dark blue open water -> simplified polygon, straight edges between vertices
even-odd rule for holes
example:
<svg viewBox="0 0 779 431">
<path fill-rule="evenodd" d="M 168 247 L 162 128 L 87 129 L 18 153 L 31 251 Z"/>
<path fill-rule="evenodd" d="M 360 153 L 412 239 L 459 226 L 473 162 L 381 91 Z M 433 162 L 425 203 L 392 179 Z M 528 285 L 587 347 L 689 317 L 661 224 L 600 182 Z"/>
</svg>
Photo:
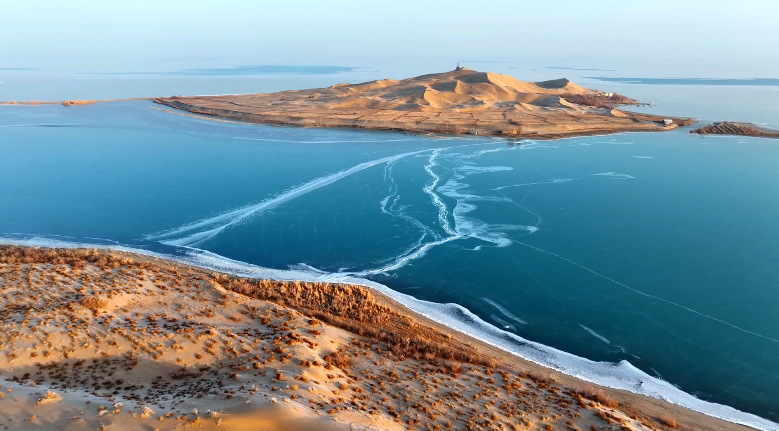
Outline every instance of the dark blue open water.
<svg viewBox="0 0 779 431">
<path fill-rule="evenodd" d="M 779 147 L 778 142 L 747 138 L 699 138 L 680 132 L 579 138 L 550 142 L 433 138 L 382 132 L 271 127 L 210 121 L 163 112 L 148 102 L 124 102 L 67 108 L 60 106 L 0 106 L 0 234 L 6 242 L 49 244 L 68 243 L 115 245 L 204 262 L 220 268 L 248 268 L 245 264 L 294 272 L 280 274 L 330 279 L 363 278 L 425 301 L 458 304 L 471 311 L 405 300 L 410 306 L 529 358 L 594 381 L 666 398 L 716 415 L 768 429 L 776 425 L 725 407 L 698 402 L 657 378 L 703 400 L 723 404 L 776 421 L 779 417 L 779 206 Z M 481 325 L 482 320 L 514 336 Z"/>
</svg>

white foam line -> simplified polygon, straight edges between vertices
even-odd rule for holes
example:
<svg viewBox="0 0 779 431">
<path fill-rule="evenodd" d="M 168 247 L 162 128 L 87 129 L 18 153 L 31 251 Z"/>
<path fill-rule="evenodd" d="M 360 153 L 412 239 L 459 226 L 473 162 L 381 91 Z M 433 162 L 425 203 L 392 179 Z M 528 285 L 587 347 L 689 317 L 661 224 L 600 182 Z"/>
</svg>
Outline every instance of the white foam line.
<svg viewBox="0 0 779 431">
<path fill-rule="evenodd" d="M 599 334 L 593 330 L 581 324 L 578 325 L 581 327 L 587 332 L 594 337 L 600 340 L 609 345 L 611 345 L 611 342 L 606 338 Z"/>
<path fill-rule="evenodd" d="M 99 245 L 48 239 L 44 237 L 31 236 L 25 239 L 0 238 L 0 244 L 70 248 L 81 248 L 86 247 L 117 250 L 171 260 L 194 266 L 251 278 L 310 281 L 336 281 L 365 286 L 385 294 L 422 316 L 524 359 L 592 383 L 658 398 L 723 420 L 752 427 L 762 431 L 779 431 L 779 424 L 752 414 L 743 412 L 728 406 L 701 400 L 660 379 L 649 375 L 625 361 L 614 363 L 592 361 L 542 344 L 527 340 L 517 335 L 500 329 L 486 322 L 458 304 L 441 304 L 417 299 L 409 295 L 394 291 L 383 285 L 370 280 L 336 274 L 324 275 L 313 271 L 291 270 L 278 270 L 261 267 L 229 259 L 207 251 L 192 249 L 184 256 L 172 256 L 129 247 Z"/>
<path fill-rule="evenodd" d="M 480 143 L 433 149 L 425 149 L 386 157 L 363 163 L 342 171 L 312 180 L 301 185 L 288 190 L 270 199 L 236 209 L 208 218 L 193 222 L 171 230 L 146 236 L 145 240 L 155 240 L 169 245 L 182 246 L 194 246 L 214 237 L 229 227 L 244 220 L 253 215 L 337 181 L 345 177 L 379 164 L 393 162 L 409 156 L 432 151 L 436 155 L 442 151 L 454 148 L 493 144 L 481 142 Z M 170 238 L 178 235 L 215 224 L 219 226 L 179 238 Z M 427 167 L 425 168 L 436 179 L 433 183 L 437 183 L 437 176 Z M 435 162 L 432 156 L 430 164 Z M 439 204 L 443 205 L 439 198 Z M 446 233 L 452 233 L 451 229 Z M 445 204 L 442 209 L 445 211 Z"/>
<path fill-rule="evenodd" d="M 609 177 L 613 179 L 635 179 L 636 177 L 626 174 L 618 174 L 614 172 L 604 172 L 606 173 L 602 173 L 590 174 L 590 176 L 602 176 Z"/>
<path fill-rule="evenodd" d="M 505 186 L 501 186 L 493 189 L 490 189 L 494 191 L 497 191 L 509 188 L 517 187 L 521 187 L 533 185 L 538 185 L 556 183 L 562 183 L 574 180 L 572 179 L 563 178 L 559 179 L 554 179 L 547 181 L 541 181 L 526 183 L 517 184 Z"/>
<path fill-rule="evenodd" d="M 462 195 L 456 192 L 456 188 L 452 186 L 452 179 L 445 186 L 437 187 L 440 181 L 440 176 L 434 172 L 433 168 L 438 166 L 437 160 L 441 152 L 452 148 L 442 148 L 433 151 L 424 170 L 432 177 L 423 188 L 423 192 L 429 195 L 433 203 L 438 209 L 438 217 L 440 226 L 450 236 L 442 238 L 433 232 L 426 226 L 422 225 L 436 240 L 422 245 L 423 235 L 417 243 L 419 248 L 410 247 L 390 264 L 376 269 L 353 273 L 344 273 L 344 275 L 352 275 L 362 277 L 378 274 L 383 274 L 403 267 L 410 261 L 424 256 L 431 248 L 463 238 L 472 237 L 501 246 L 510 244 L 500 235 L 486 235 L 487 225 L 477 226 L 462 215 L 475 209 L 474 205 L 460 203 L 460 198 L 494 200 L 494 198 L 479 198 L 469 195 Z M 448 190 L 445 195 L 455 198 L 457 202 L 452 213 L 454 220 L 454 226 L 450 225 L 448 208 L 435 190 Z M 469 174 L 510 170 L 511 168 L 500 166 L 483 167 L 461 166 L 460 169 L 465 171 Z M 497 226 L 493 227 L 506 230 L 517 229 L 523 229 L 532 233 L 538 229 L 533 226 L 507 225 Z M 386 212 L 386 206 L 393 193 L 393 187 L 391 186 L 391 195 L 381 201 L 382 211 Z M 391 176 L 391 166 L 385 169 L 385 182 L 388 176 L 394 186 L 394 180 Z M 411 218 L 416 225 L 418 220 Z M 464 175 L 456 175 L 457 179 Z"/>
<path fill-rule="evenodd" d="M 486 297 L 484 297 L 481 299 L 494 307 L 502 314 L 510 319 L 515 321 L 521 324 L 527 324 L 527 322 L 521 319 L 509 311 L 499 304 L 492 300 Z"/>
<path fill-rule="evenodd" d="M 343 273 L 346 275 L 353 275 L 361 277 L 378 274 L 383 274 L 400 268 L 406 265 L 409 261 L 417 259 L 424 256 L 431 248 L 462 238 L 460 235 L 455 235 L 438 240 L 426 243 L 417 249 L 412 250 L 406 254 L 401 256 L 389 265 L 376 269 L 353 273 Z"/>
<path fill-rule="evenodd" d="M 440 177 L 433 171 L 433 167 L 438 166 L 436 160 L 441 150 L 436 150 L 431 155 L 425 169 L 432 178 L 432 180 L 422 189 L 426 194 L 430 195 L 434 205 L 439 209 L 438 215 L 439 221 L 443 229 L 451 236 L 458 236 L 457 232 L 453 229 L 451 227 L 448 220 L 448 213 L 446 205 L 442 201 L 439 196 L 435 191 L 440 180 Z"/>
<path fill-rule="evenodd" d="M 517 330 L 516 329 L 516 327 L 508 322 L 502 319 L 494 314 L 490 314 L 490 318 L 500 324 L 503 329 Z"/>
<path fill-rule="evenodd" d="M 195 245 L 215 236 L 225 229 L 238 223 L 257 213 L 301 196 L 368 168 L 384 163 L 391 162 L 412 155 L 430 151 L 426 149 L 387 157 L 359 164 L 350 168 L 322 177 L 315 179 L 286 191 L 270 199 L 196 222 L 159 234 L 148 236 L 144 239 L 151 240 L 157 240 L 170 245 Z M 196 229 L 216 224 L 222 223 L 216 227 L 203 232 L 199 232 L 182 238 L 174 239 L 165 239 Z"/>
</svg>

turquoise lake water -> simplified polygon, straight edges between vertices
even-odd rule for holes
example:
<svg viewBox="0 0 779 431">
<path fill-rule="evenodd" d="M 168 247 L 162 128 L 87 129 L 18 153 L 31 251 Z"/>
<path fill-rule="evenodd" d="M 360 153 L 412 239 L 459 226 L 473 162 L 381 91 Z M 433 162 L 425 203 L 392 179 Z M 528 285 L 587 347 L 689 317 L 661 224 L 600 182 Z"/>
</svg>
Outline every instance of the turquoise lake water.
<svg viewBox="0 0 779 431">
<path fill-rule="evenodd" d="M 209 257 L 336 280 L 346 277 L 366 279 L 425 301 L 459 304 L 469 311 L 424 305 L 465 327 L 486 322 L 507 332 L 491 330 L 496 344 L 526 352 L 535 360 L 595 380 L 673 399 L 679 395 L 652 379 L 661 379 L 702 400 L 728 405 L 775 421 L 779 420 L 779 245 L 779 145 L 774 141 L 746 138 L 689 136 L 685 131 L 578 138 L 546 142 L 423 137 L 400 133 L 275 127 L 208 121 L 161 111 L 149 102 L 121 102 L 68 108 L 60 106 L 0 106 L 0 236 L 6 242 L 95 244 L 127 247 L 175 257 L 207 252 Z M 733 419 L 730 409 L 692 406 Z M 604 364 L 593 364 L 564 356 L 555 349 Z"/>
</svg>

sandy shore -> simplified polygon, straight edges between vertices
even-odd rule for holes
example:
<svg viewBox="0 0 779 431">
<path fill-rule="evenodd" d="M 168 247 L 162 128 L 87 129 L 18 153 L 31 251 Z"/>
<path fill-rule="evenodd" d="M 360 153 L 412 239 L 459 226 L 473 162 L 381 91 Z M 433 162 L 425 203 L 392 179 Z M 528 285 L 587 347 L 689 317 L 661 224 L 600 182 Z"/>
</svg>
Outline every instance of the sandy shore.
<svg viewBox="0 0 779 431">
<path fill-rule="evenodd" d="M 89 100 L 77 100 L 55 101 L 4 101 L 0 102 L 0 105 L 11 105 L 28 106 L 45 105 L 60 104 L 64 106 L 74 106 L 89 105 L 99 103 L 110 102 L 133 101 L 148 100 L 152 100 L 152 98 L 122 98 L 120 99 L 111 99 Z"/>
<path fill-rule="evenodd" d="M 539 82 L 521 82 L 509 76 L 460 68 L 454 71 L 420 76 L 400 81 L 388 79 L 356 84 L 340 84 L 333 87 L 259 94 L 155 98 L 154 103 L 193 113 L 239 121 L 312 127 L 336 127 L 404 131 L 416 133 L 463 134 L 545 139 L 642 131 L 665 131 L 691 124 L 691 120 L 617 110 L 620 105 L 637 104 L 635 100 L 582 87 L 564 79 Z"/>
<path fill-rule="evenodd" d="M 478 429 L 609 430 L 690 429 L 713 430 L 748 429 L 651 398 L 594 386 L 507 354 L 412 313 L 388 297 L 360 286 L 241 279 L 155 258 L 110 251 L 41 249 L 0 246 L 0 326 L 0 425 L 6 429 L 100 429 L 133 430 L 213 429 L 324 430 Z"/>
</svg>

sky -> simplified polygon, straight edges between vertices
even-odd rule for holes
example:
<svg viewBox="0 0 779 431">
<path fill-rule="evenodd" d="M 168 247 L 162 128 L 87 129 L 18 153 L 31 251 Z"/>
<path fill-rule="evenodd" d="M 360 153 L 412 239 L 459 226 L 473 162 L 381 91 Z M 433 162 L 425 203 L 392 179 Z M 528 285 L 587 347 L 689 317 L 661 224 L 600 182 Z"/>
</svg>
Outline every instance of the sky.
<svg viewBox="0 0 779 431">
<path fill-rule="evenodd" d="M 700 65 L 716 77 L 719 65 L 736 77 L 779 77 L 779 27 L 774 23 L 779 11 L 778 0 L 550 0 L 540 1 L 500 0 L 403 0 L 389 1 L 367 0 L 290 0 L 278 1 L 256 0 L 135 0 L 131 1 L 43 0 L 5 0 L 0 7 L 0 67 L 93 68 L 124 70 L 131 68 L 142 69 L 168 62 L 185 62 L 196 67 L 247 64 L 316 64 L 367 66 L 407 62 L 500 61 L 537 60 L 585 66 L 625 62 L 658 66 L 677 64 Z"/>
</svg>

